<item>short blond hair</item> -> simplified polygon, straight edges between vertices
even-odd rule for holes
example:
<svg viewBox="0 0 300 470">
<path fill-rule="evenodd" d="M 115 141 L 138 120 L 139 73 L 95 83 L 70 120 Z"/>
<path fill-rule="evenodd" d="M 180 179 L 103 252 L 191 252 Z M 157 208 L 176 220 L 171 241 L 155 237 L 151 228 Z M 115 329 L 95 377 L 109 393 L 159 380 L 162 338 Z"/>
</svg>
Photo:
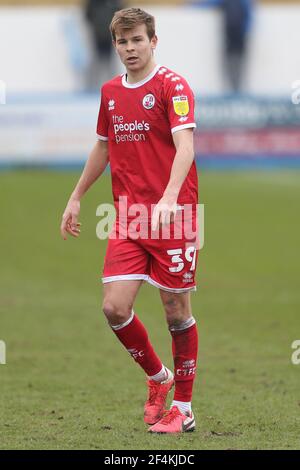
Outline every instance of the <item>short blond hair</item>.
<svg viewBox="0 0 300 470">
<path fill-rule="evenodd" d="M 113 40 L 116 41 L 116 34 L 119 30 L 123 31 L 126 30 L 130 30 L 140 25 L 145 24 L 148 36 L 150 40 L 154 37 L 155 33 L 155 18 L 143 10 L 139 8 L 132 7 L 117 11 L 114 15 L 110 25 L 110 29 L 111 35 Z"/>
</svg>

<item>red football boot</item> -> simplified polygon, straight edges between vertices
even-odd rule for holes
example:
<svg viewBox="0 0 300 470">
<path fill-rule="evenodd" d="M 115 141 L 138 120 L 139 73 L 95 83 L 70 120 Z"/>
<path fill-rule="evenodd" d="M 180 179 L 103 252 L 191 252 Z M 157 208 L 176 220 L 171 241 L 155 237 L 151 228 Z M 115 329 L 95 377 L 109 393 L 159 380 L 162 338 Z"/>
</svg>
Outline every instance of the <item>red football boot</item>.
<svg viewBox="0 0 300 470">
<path fill-rule="evenodd" d="M 174 377 L 172 372 L 168 370 L 168 377 L 165 381 L 161 383 L 156 381 L 151 380 L 151 379 L 147 381 L 149 395 L 144 407 L 144 422 L 148 424 L 152 425 L 156 423 L 162 418 L 165 408 L 167 396 L 169 392 L 174 384 Z"/>
<path fill-rule="evenodd" d="M 170 410 L 166 411 L 161 419 L 155 424 L 148 429 L 149 432 L 154 433 L 177 433 L 194 431 L 195 427 L 195 421 L 194 416 L 192 412 L 188 415 L 181 413 L 179 409 L 174 405 Z"/>
</svg>

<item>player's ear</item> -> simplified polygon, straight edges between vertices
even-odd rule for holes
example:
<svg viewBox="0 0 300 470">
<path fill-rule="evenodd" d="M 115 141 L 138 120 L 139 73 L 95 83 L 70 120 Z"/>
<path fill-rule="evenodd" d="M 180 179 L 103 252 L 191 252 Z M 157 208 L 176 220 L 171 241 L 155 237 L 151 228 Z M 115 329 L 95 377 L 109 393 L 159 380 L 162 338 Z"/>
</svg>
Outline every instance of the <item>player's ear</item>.
<svg viewBox="0 0 300 470">
<path fill-rule="evenodd" d="M 152 50 L 156 50 L 155 49 L 157 45 L 158 39 L 156 35 L 154 35 L 151 40 L 151 46 Z"/>
</svg>

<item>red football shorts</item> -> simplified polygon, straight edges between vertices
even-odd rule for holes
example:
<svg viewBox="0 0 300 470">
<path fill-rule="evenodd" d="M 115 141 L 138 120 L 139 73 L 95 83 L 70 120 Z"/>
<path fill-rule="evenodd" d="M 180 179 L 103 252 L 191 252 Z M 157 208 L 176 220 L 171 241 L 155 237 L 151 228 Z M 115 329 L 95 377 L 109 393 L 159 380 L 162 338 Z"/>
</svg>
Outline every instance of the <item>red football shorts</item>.
<svg viewBox="0 0 300 470">
<path fill-rule="evenodd" d="M 175 222 L 164 228 L 164 234 L 161 227 L 155 237 L 151 232 L 151 222 L 147 221 L 143 226 L 143 234 L 138 235 L 135 224 L 133 232 L 128 221 L 126 227 L 117 219 L 112 232 L 109 237 L 104 264 L 102 282 L 106 283 L 121 280 L 144 280 L 157 287 L 164 290 L 178 293 L 196 289 L 195 279 L 198 251 L 196 232 L 196 222 L 193 218 L 191 225 L 187 230 L 182 225 Z"/>
</svg>

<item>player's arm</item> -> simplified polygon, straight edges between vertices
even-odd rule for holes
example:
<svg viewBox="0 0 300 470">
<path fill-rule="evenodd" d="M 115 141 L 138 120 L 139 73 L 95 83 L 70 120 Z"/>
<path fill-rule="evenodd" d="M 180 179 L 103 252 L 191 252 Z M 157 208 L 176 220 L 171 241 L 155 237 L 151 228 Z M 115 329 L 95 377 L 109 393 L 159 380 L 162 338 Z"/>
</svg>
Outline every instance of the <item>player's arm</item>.
<svg viewBox="0 0 300 470">
<path fill-rule="evenodd" d="M 62 238 L 66 240 L 68 234 L 78 238 L 80 232 L 80 225 L 78 222 L 78 218 L 80 210 L 80 201 L 83 196 L 104 171 L 107 165 L 109 159 L 108 152 L 108 141 L 98 140 L 90 154 L 80 178 L 75 188 L 70 197 L 62 217 L 62 220 L 60 229 Z"/>
<path fill-rule="evenodd" d="M 193 128 L 186 128 L 173 133 L 173 140 L 176 148 L 176 152 L 172 167 L 168 184 L 164 192 L 163 196 L 155 207 L 152 218 L 152 229 L 156 230 L 160 224 L 166 224 L 171 222 L 175 216 L 178 196 L 181 188 L 187 176 L 194 159 Z"/>
</svg>

